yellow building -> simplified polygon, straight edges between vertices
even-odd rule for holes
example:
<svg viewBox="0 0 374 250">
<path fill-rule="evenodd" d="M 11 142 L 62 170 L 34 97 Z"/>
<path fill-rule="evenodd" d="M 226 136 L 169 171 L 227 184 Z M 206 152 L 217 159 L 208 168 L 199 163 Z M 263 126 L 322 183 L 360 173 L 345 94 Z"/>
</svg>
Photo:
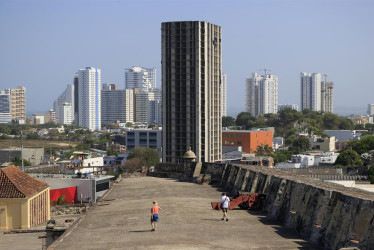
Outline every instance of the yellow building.
<svg viewBox="0 0 374 250">
<path fill-rule="evenodd" d="M 0 230 L 25 229 L 37 225 L 50 219 L 50 206 L 49 187 L 47 183 L 35 179 L 15 166 L 9 166 L 4 168 L 0 169 Z"/>
</svg>

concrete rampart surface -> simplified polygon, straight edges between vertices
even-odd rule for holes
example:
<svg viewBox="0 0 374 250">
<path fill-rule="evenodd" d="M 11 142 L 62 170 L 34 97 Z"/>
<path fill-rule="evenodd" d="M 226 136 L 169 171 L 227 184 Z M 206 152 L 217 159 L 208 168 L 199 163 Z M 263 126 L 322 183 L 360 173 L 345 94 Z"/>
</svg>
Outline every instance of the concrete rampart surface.
<svg viewBox="0 0 374 250">
<path fill-rule="evenodd" d="M 238 209 L 229 211 L 229 221 L 222 221 L 222 212 L 212 209 L 210 201 L 219 201 L 222 191 L 209 185 L 200 185 L 188 182 L 181 182 L 173 179 L 149 177 L 140 178 L 124 178 L 120 183 L 116 184 L 105 198 L 106 205 L 94 207 L 76 227 L 67 230 L 63 236 L 54 243 L 50 249 L 200 249 L 319 249 L 316 245 L 301 239 L 293 230 L 280 225 L 267 218 L 264 212 L 253 212 Z M 160 213 L 160 220 L 156 231 L 152 233 L 150 222 L 152 200 L 157 200 L 162 209 Z"/>
<path fill-rule="evenodd" d="M 224 189 L 233 195 L 241 191 L 263 193 L 267 195 L 264 208 L 269 218 L 278 220 L 284 225 L 295 230 L 305 239 L 311 242 L 316 243 L 328 249 L 337 249 L 345 247 L 358 247 L 362 249 L 374 249 L 374 194 L 369 192 L 353 188 L 346 188 L 340 185 L 297 175 L 289 171 L 262 168 L 251 166 L 217 164 L 213 167 L 211 163 L 208 167 L 202 168 L 205 172 L 200 174 L 208 174 L 220 179 L 215 181 L 221 181 Z"/>
</svg>

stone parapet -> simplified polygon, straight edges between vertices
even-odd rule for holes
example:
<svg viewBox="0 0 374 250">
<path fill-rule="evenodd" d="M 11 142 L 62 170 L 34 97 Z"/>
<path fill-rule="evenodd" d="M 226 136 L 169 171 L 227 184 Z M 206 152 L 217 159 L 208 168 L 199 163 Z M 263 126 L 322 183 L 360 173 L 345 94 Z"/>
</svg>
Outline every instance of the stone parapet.
<svg viewBox="0 0 374 250">
<path fill-rule="evenodd" d="M 210 163 L 203 166 L 201 174 L 210 174 L 213 180 L 221 179 L 222 186 L 225 190 L 233 195 L 239 192 L 254 192 L 266 194 L 266 200 L 263 209 L 269 217 L 278 220 L 284 225 L 294 229 L 305 239 L 329 249 L 337 249 L 345 247 L 358 247 L 362 249 L 373 249 L 374 243 L 374 194 L 366 191 L 354 188 L 347 188 L 340 185 L 298 175 L 287 170 L 260 168 L 252 166 L 217 164 Z"/>
</svg>

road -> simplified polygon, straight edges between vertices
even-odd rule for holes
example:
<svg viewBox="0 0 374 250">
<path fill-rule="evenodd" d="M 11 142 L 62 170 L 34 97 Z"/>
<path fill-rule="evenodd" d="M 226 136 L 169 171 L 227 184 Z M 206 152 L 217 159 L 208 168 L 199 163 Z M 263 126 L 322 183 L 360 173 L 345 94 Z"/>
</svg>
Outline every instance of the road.
<svg viewBox="0 0 374 250">
<path fill-rule="evenodd" d="M 90 211 L 77 227 L 69 231 L 67 235 L 54 249 L 189 249 L 316 249 L 315 246 L 301 239 L 296 233 L 269 220 L 262 213 L 236 209 L 229 212 L 230 221 L 226 222 L 221 220 L 222 215 L 220 211 L 211 210 L 210 201 L 219 201 L 221 192 L 212 186 L 181 182 L 175 180 L 150 177 L 141 177 L 139 178 L 126 178 L 116 185 L 105 198 L 107 200 Z M 153 200 L 157 200 L 162 210 L 160 214 L 160 221 L 156 232 L 151 232 L 150 211 Z"/>
</svg>

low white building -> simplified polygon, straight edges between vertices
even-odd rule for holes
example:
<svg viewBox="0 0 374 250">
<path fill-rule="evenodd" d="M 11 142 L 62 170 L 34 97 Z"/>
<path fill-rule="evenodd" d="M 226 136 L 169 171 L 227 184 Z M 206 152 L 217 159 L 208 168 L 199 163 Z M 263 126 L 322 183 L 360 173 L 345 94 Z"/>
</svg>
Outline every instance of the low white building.
<svg viewBox="0 0 374 250">
<path fill-rule="evenodd" d="M 317 154 L 315 153 L 308 154 L 304 154 L 292 155 L 291 157 L 291 161 L 289 162 L 281 163 L 277 163 L 275 167 L 278 168 L 303 168 L 315 166 L 319 166 L 321 164 L 331 164 L 335 163 L 336 160 L 339 154 L 340 153 L 330 152 L 325 152 Z"/>
<path fill-rule="evenodd" d="M 273 150 L 277 150 L 280 147 L 284 145 L 284 138 L 282 137 L 274 137 L 273 140 Z"/>
<path fill-rule="evenodd" d="M 82 173 L 92 173 L 96 172 L 101 171 L 104 165 L 104 157 L 92 157 L 91 153 L 78 152 L 74 152 L 74 158 L 72 159 L 70 164 L 66 170 L 66 174 L 75 174 L 79 172 Z"/>
<path fill-rule="evenodd" d="M 328 134 L 330 137 L 334 136 L 337 141 L 348 141 L 352 139 L 360 139 L 362 132 L 363 131 L 351 130 L 324 130 L 323 132 L 324 134 Z"/>
</svg>

